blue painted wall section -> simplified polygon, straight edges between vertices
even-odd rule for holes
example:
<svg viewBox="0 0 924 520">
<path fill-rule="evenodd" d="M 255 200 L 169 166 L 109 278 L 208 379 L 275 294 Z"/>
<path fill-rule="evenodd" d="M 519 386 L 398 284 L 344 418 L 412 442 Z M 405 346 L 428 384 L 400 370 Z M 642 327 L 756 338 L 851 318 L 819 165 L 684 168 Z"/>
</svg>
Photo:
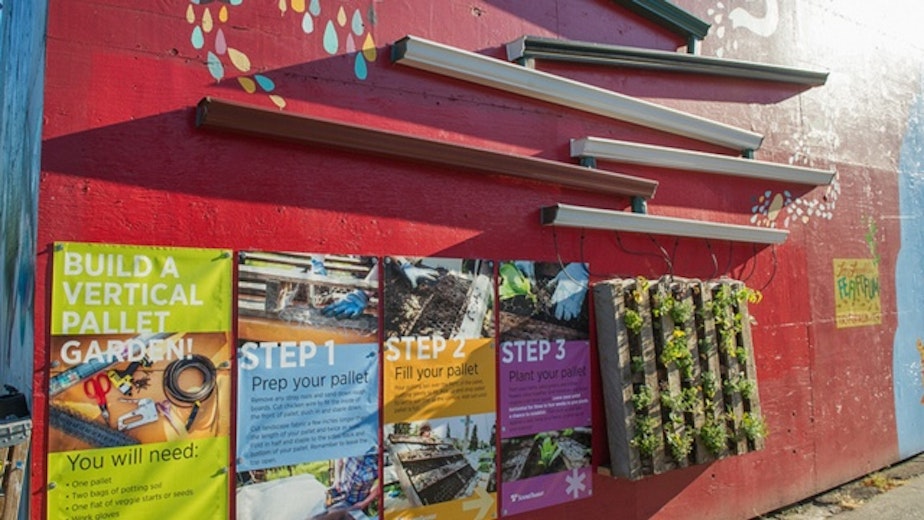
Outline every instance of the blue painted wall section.
<svg viewBox="0 0 924 520">
<path fill-rule="evenodd" d="M 0 109 L 0 229 L 2 233 L 0 240 L 0 383 L 12 385 L 31 396 L 33 354 L 33 295 L 39 161 L 41 134 L 47 2 L 43 0 L 18 1 L 0 0 Z"/>
<path fill-rule="evenodd" d="M 903 459 L 924 450 L 924 388 L 922 377 L 922 360 L 924 356 L 924 303 L 919 299 L 924 290 L 924 207 L 921 203 L 924 198 L 924 85 L 922 85 L 909 114 L 906 132 L 902 143 L 899 166 L 901 244 L 896 267 L 896 284 L 898 315 L 898 326 L 894 341 L 893 370 L 895 386 L 896 420 L 900 455 Z"/>
</svg>

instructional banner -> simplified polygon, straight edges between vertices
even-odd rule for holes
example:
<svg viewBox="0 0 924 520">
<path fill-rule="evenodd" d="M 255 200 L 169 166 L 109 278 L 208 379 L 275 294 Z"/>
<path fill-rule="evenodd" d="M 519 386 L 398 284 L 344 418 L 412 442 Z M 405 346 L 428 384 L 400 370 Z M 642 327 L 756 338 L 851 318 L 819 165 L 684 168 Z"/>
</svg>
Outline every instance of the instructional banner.
<svg viewBox="0 0 924 520">
<path fill-rule="evenodd" d="M 386 259 L 384 299 L 385 344 L 383 349 L 384 407 L 384 442 L 387 453 L 383 477 L 385 519 L 488 519 L 496 517 L 496 390 L 493 312 L 493 265 L 487 261 L 429 258 L 418 260 L 397 257 Z"/>
<path fill-rule="evenodd" d="M 375 517 L 378 507 L 378 346 L 379 265 L 374 257 L 278 252 L 241 252 L 238 257 L 238 402 L 236 511 L 238 519 L 284 519 L 338 518 L 347 512 L 355 518 Z"/>
<path fill-rule="evenodd" d="M 586 264 L 535 263 L 530 261 L 501 262 L 499 269 L 500 381 L 501 460 L 502 464 L 501 507 L 503 515 L 517 514 L 591 496 L 592 491 L 591 450 L 591 403 L 587 289 L 588 285 L 588 269 Z"/>
<path fill-rule="evenodd" d="M 57 243 L 54 247 L 51 310 L 51 345 L 49 387 L 48 517 L 55 519 L 163 519 L 180 510 L 202 518 L 221 518 L 227 515 L 230 414 L 230 387 L 231 253 L 223 250 L 74 243 Z"/>
</svg>

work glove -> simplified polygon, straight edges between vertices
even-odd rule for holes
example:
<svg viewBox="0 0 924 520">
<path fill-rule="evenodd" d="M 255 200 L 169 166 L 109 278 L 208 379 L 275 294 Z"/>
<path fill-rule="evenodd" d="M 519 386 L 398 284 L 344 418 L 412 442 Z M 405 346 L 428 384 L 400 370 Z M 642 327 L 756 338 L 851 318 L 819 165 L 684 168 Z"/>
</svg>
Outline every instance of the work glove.
<svg viewBox="0 0 924 520">
<path fill-rule="evenodd" d="M 340 300 L 327 306 L 322 310 L 322 314 L 329 317 L 344 318 L 353 318 L 357 317 L 363 313 L 368 303 L 368 296 L 361 290 L 357 289 L 347 294 Z"/>
<path fill-rule="evenodd" d="M 415 266 L 408 262 L 401 265 L 400 269 L 403 274 L 410 283 L 412 288 L 416 289 L 419 283 L 424 282 L 430 283 L 435 281 L 437 278 L 439 273 L 435 270 L 430 268 L 424 268 Z"/>
<path fill-rule="evenodd" d="M 571 263 L 561 270 L 550 283 L 557 284 L 551 300 L 555 307 L 555 315 L 557 319 L 566 321 L 577 317 L 580 313 L 588 287 L 589 271 L 584 263 Z"/>
<path fill-rule="evenodd" d="M 531 284 L 535 284 L 535 265 L 533 261 L 518 260 L 513 262 L 517 268 L 524 276 L 528 278 Z"/>
<path fill-rule="evenodd" d="M 309 271 L 313 274 L 321 276 L 326 276 L 328 273 L 324 264 L 324 257 L 322 256 L 312 255 L 310 259 L 311 270 Z"/>
</svg>

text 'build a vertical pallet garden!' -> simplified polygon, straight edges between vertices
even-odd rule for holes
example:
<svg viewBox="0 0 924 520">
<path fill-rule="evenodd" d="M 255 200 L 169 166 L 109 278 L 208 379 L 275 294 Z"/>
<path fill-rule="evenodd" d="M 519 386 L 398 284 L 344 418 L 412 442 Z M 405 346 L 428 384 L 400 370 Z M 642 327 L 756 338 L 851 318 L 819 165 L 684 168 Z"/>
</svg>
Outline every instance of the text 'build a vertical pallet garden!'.
<svg viewBox="0 0 924 520">
<path fill-rule="evenodd" d="M 654 282 L 641 278 L 615 279 L 597 283 L 594 288 L 597 327 L 612 475 L 633 479 L 762 449 L 766 428 L 760 411 L 747 301 L 756 302 L 760 295 L 736 280 L 704 281 L 665 277 Z"/>
</svg>

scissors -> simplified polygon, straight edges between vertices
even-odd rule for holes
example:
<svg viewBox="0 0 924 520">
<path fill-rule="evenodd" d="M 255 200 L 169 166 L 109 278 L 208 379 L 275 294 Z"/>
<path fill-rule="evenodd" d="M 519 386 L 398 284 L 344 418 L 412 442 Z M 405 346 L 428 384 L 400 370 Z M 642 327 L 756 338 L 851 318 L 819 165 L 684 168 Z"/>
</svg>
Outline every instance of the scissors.
<svg viewBox="0 0 924 520">
<path fill-rule="evenodd" d="M 106 398 L 106 394 L 111 390 L 112 385 L 109 377 L 105 374 L 99 374 L 85 381 L 83 386 L 86 396 L 95 400 L 99 407 L 102 417 L 108 422 L 110 417 Z"/>
</svg>

